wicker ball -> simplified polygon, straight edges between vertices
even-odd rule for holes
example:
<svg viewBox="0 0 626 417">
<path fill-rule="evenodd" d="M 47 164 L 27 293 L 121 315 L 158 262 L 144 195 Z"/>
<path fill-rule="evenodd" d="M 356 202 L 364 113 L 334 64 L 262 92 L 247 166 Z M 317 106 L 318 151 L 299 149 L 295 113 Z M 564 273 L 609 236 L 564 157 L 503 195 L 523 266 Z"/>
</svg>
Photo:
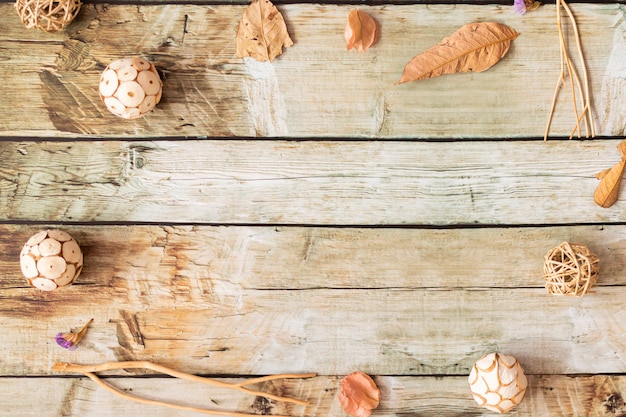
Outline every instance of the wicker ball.
<svg viewBox="0 0 626 417">
<path fill-rule="evenodd" d="M 599 258 L 586 245 L 574 243 L 565 242 L 549 251 L 545 256 L 544 269 L 544 273 L 543 277 L 546 281 L 546 288 L 550 294 L 567 295 L 581 297 L 587 293 L 596 282 L 599 271 Z"/>
<path fill-rule="evenodd" d="M 99 84 L 99 93 L 102 100 L 110 112 L 125 119 L 132 119 L 140 117 L 152 110 L 161 99 L 162 89 L 162 82 L 154 65 L 141 57 L 130 57 L 117 60 L 108 65 L 103 72 Z"/>
<path fill-rule="evenodd" d="M 27 279 L 30 285 L 44 291 L 51 291 L 70 284 L 80 275 L 83 265 L 83 254 L 77 242 L 66 232 L 59 230 L 47 230 L 36 233 L 27 241 L 20 254 L 21 271 Z"/>
<path fill-rule="evenodd" d="M 16 0 L 15 7 L 22 21 L 27 28 L 35 28 L 47 32 L 56 32 L 63 29 L 70 23 L 71 23 L 78 13 L 82 4 L 81 0 Z"/>
<path fill-rule="evenodd" d="M 506 413 L 518 405 L 524 398 L 528 384 L 527 379 L 521 366 L 514 356 L 498 353 L 491 353 L 484 356 L 475 362 L 469 375 L 468 380 L 473 397 L 478 404 L 492 411 L 500 413 Z"/>
</svg>

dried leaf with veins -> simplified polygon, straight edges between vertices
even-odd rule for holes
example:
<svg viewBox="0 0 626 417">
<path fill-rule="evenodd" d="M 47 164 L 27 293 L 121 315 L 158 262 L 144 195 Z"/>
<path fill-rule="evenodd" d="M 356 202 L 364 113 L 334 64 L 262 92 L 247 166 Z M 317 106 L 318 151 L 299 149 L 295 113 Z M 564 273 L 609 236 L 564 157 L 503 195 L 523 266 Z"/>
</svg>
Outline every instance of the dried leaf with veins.
<svg viewBox="0 0 626 417">
<path fill-rule="evenodd" d="M 374 409 L 378 407 L 381 398 L 379 389 L 371 377 L 364 373 L 360 372 L 353 372 L 342 379 L 340 386 L 340 391 L 338 398 L 345 412 L 355 417 L 369 417 Z"/>
<path fill-rule="evenodd" d="M 516 31 L 506 25 L 495 22 L 483 22 L 464 25 L 451 35 L 421 54 L 416 56 L 406 65 L 401 79 L 398 84 L 435 77 L 443 75 L 469 71 L 480 72 L 487 70 L 502 59 L 509 50 L 511 43 L 518 35 Z"/>
<path fill-rule="evenodd" d="M 618 200 L 619 191 L 626 164 L 626 138 L 617 146 L 622 156 L 622 160 L 612 167 L 600 172 L 596 176 L 600 181 L 594 193 L 594 199 L 595 203 L 605 208 L 612 206 Z"/>
<path fill-rule="evenodd" d="M 268 60 L 272 62 L 274 58 L 282 53 L 282 48 L 292 46 L 293 42 L 288 33 L 285 22 L 282 15 L 274 5 L 268 0 L 253 0 L 244 13 L 239 23 L 236 39 L 236 53 L 238 57 L 245 57 L 249 56 L 261 62 Z"/>
<path fill-rule="evenodd" d="M 377 42 L 379 34 L 379 30 L 377 22 L 367 13 L 357 9 L 355 9 L 349 13 L 344 34 L 347 44 L 347 49 L 349 50 L 353 48 L 360 52 L 364 52 L 370 47 Z"/>
</svg>

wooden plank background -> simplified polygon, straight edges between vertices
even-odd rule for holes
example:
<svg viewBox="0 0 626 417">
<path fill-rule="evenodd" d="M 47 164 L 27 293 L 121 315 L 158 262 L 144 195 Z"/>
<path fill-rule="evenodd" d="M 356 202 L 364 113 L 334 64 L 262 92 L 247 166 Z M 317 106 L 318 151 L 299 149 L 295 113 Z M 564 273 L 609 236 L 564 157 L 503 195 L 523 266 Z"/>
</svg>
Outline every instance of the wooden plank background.
<svg viewBox="0 0 626 417">
<path fill-rule="evenodd" d="M 10 2 L 0 2 L 0 175 L 0 323 L 5 333 L 0 343 L 0 402 L 7 417 L 198 415 L 131 403 L 109 394 L 84 377 L 50 371 L 56 360 L 92 364 L 108 361 L 150 360 L 191 373 L 240 380 L 258 375 L 288 372 L 316 372 L 317 378 L 266 383 L 262 389 L 310 400 L 309 406 L 289 406 L 137 371 L 108 372 L 107 381 L 128 393 L 185 404 L 261 414 L 345 417 L 336 397 L 341 377 L 357 369 L 373 375 L 382 390 L 382 403 L 373 416 L 399 417 L 492 415 L 473 402 L 465 379 L 473 362 L 486 352 L 499 351 L 517 356 L 530 378 L 528 396 L 512 416 L 626 416 L 626 303 L 626 233 L 623 201 L 606 210 L 593 204 L 596 173 L 617 163 L 626 124 L 624 4 L 572 2 L 587 57 L 598 137 L 593 140 L 566 140 L 574 124 L 567 90 L 561 92 L 549 142 L 542 139 L 559 66 L 554 4 L 520 17 L 509 3 L 400 1 L 359 6 L 381 22 L 381 41 L 365 54 L 345 50 L 343 27 L 351 5 L 342 2 L 278 4 L 295 44 L 270 64 L 235 58 L 234 33 L 246 2 L 225 0 L 202 4 L 135 1 L 131 4 L 87 3 L 73 24 L 57 35 L 24 29 Z M 407 61 L 465 23 L 499 20 L 520 32 L 508 55 L 487 73 L 450 76 L 395 86 Z M 96 96 L 99 74 L 111 60 L 137 53 L 153 60 L 164 80 L 164 100 L 145 118 L 125 122 L 109 114 Z M 18 263 L 20 248 L 33 233 L 46 228 L 64 228 L 80 242 L 85 255 L 85 270 L 73 286 L 49 294 L 27 287 Z M 581 299 L 551 296 L 543 289 L 542 268 L 544 253 L 564 241 L 586 243 L 600 258 L 600 278 L 592 293 Z M 53 342 L 56 332 L 76 330 L 91 317 L 95 321 L 77 351 L 64 351 Z"/>
<path fill-rule="evenodd" d="M 396 138 L 524 138 L 542 136 L 560 66 L 554 6 L 547 5 L 526 16 L 516 15 L 511 6 L 427 5 L 374 6 L 365 8 L 381 23 L 381 41 L 368 54 L 346 51 L 343 30 L 347 13 L 355 6 L 297 4 L 281 6 L 295 44 L 272 64 L 235 58 L 234 32 L 245 5 L 193 6 L 188 5 L 118 6 L 85 5 L 76 24 L 56 36 L 24 29 L 9 4 L 2 4 L 0 25 L 7 29 L 0 41 L 0 76 L 6 83 L 0 94 L 0 112 L 6 116 L 0 135 L 70 137 L 100 136 L 185 137 L 326 137 L 391 139 Z M 576 9 L 589 69 L 599 135 L 623 135 L 625 101 L 618 96 L 623 87 L 624 26 L 621 4 L 579 4 Z M 407 61 L 467 22 L 493 20 L 510 25 L 520 33 L 507 57 L 487 74 L 469 74 L 395 86 Z M 163 100 L 151 117 L 128 123 L 111 123 L 112 117 L 97 98 L 98 77 L 108 63 L 121 56 L 141 54 L 153 61 L 165 79 Z M 556 136 L 569 136 L 574 124 L 569 95 L 563 92 L 551 132 Z"/>
</svg>

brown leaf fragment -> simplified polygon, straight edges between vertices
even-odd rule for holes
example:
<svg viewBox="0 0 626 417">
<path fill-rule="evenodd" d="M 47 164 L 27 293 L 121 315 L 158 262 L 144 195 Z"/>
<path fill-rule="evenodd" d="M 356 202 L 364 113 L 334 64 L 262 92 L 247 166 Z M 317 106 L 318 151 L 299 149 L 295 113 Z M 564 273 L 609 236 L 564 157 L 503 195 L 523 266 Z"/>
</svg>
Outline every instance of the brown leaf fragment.
<svg viewBox="0 0 626 417">
<path fill-rule="evenodd" d="M 617 146 L 622 156 L 622 160 L 612 167 L 602 171 L 596 174 L 596 178 L 601 179 L 594 193 L 594 199 L 595 203 L 602 207 L 607 208 L 613 205 L 618 199 L 621 182 L 626 165 L 626 138 Z"/>
<path fill-rule="evenodd" d="M 354 417 L 369 417 L 374 409 L 378 407 L 381 398 L 379 389 L 371 377 L 363 372 L 353 372 L 342 379 L 340 386 L 340 391 L 338 398 L 345 412 Z"/>
<path fill-rule="evenodd" d="M 370 47 L 378 41 L 379 31 L 378 23 L 367 13 L 357 9 L 355 9 L 349 13 L 344 34 L 347 44 L 347 49 L 349 50 L 353 48 L 360 52 L 364 52 Z"/>
<path fill-rule="evenodd" d="M 253 0 L 245 11 L 240 20 L 236 37 L 236 51 L 237 57 L 245 57 L 249 56 L 261 62 L 268 60 L 272 62 L 276 56 L 282 53 L 282 48 L 292 46 L 293 42 L 288 33 L 285 22 L 282 15 L 274 5 L 268 0 Z"/>
<path fill-rule="evenodd" d="M 519 35 L 516 31 L 508 26 L 495 22 L 468 23 L 460 28 L 451 35 L 421 54 L 416 56 L 406 65 L 402 76 L 398 84 L 450 74 L 469 71 L 480 72 L 487 70 L 505 56 L 509 49 L 511 42 Z"/>
</svg>

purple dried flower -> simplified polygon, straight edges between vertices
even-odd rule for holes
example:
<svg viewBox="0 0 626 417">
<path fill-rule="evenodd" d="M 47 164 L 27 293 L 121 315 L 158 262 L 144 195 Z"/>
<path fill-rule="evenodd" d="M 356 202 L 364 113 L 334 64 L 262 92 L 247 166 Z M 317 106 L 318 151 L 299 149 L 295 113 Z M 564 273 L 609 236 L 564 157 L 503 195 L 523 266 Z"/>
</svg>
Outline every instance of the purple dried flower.
<svg viewBox="0 0 626 417">
<path fill-rule="evenodd" d="M 88 327 L 93 321 L 91 318 L 88 323 L 77 333 L 71 333 L 73 332 L 65 333 L 59 333 L 55 336 L 55 340 L 58 345 L 66 349 L 71 350 L 75 350 L 78 344 L 82 339 L 86 332 Z"/>
<path fill-rule="evenodd" d="M 525 14 L 526 12 L 526 4 L 525 0 L 514 0 L 514 4 L 515 12 L 520 14 L 521 15 Z"/>
<path fill-rule="evenodd" d="M 56 337 L 55 338 L 57 344 L 65 349 L 74 350 L 76 349 L 77 345 L 73 344 L 72 337 L 72 336 L 76 336 L 72 333 L 57 333 Z"/>
</svg>

